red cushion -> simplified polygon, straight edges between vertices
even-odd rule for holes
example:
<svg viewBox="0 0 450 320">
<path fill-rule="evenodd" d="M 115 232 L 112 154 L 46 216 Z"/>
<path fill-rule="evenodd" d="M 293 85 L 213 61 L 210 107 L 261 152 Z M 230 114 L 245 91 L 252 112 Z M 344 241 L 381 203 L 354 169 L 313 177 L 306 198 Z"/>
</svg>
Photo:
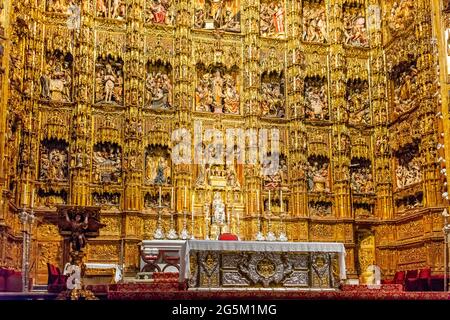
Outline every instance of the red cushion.
<svg viewBox="0 0 450 320">
<path fill-rule="evenodd" d="M 431 269 L 429 268 L 424 268 L 426 269 L 421 269 L 419 272 L 419 278 L 424 279 L 432 278 L 431 277 Z"/>
<path fill-rule="evenodd" d="M 6 291 L 6 281 L 5 277 L 0 275 L 0 292 Z"/>
<path fill-rule="evenodd" d="M 219 240 L 230 241 L 238 241 L 238 237 L 236 235 L 229 233 L 224 233 L 219 236 Z"/>
</svg>

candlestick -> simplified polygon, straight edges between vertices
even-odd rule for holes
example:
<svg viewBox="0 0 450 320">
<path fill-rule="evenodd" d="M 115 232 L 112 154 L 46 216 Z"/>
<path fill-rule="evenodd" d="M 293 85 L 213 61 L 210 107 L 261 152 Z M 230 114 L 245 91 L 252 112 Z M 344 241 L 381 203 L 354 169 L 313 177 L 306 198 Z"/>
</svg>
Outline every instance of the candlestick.
<svg viewBox="0 0 450 320">
<path fill-rule="evenodd" d="M 192 219 L 191 224 L 191 239 L 195 239 L 195 234 L 194 230 L 195 226 L 194 209 L 195 194 L 194 192 L 192 196 L 192 200 L 191 221 Z"/>
<path fill-rule="evenodd" d="M 162 188 L 160 185 L 159 190 L 159 207 L 163 206 L 162 205 Z"/>
<path fill-rule="evenodd" d="M 31 201 L 31 209 L 35 208 L 34 207 L 34 201 L 35 191 L 33 188 L 32 192 Z"/>
<path fill-rule="evenodd" d="M 188 208 L 187 207 L 187 186 L 185 186 L 184 191 L 184 209 Z"/>
<path fill-rule="evenodd" d="M 280 191 L 280 212 L 283 212 L 283 193 L 281 188 Z"/>
<path fill-rule="evenodd" d="M 259 214 L 260 210 L 260 197 L 259 190 L 257 190 L 257 211 Z"/>
<path fill-rule="evenodd" d="M 171 209 L 174 209 L 174 187 L 172 187 L 171 192 Z"/>
<path fill-rule="evenodd" d="M 271 192 L 269 189 L 268 204 L 268 210 L 271 211 Z"/>
<path fill-rule="evenodd" d="M 238 210 L 237 215 L 237 234 L 239 240 L 240 238 L 240 214 Z"/>
</svg>

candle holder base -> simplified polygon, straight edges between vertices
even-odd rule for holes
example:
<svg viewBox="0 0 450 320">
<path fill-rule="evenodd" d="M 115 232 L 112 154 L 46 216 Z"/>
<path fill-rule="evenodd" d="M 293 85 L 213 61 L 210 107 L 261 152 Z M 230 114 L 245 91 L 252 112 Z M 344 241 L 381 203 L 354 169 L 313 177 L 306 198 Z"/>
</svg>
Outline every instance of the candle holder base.
<svg viewBox="0 0 450 320">
<path fill-rule="evenodd" d="M 154 236 L 154 239 L 160 240 L 165 238 L 165 236 L 163 230 L 161 228 L 157 228 L 154 233 L 153 238 Z"/>
<path fill-rule="evenodd" d="M 188 233 L 187 229 L 183 229 L 180 234 L 180 239 L 185 240 L 187 240 L 189 237 L 189 231 Z"/>
<path fill-rule="evenodd" d="M 170 240 L 174 240 L 178 239 L 178 235 L 175 229 L 170 229 L 168 233 L 167 238 Z"/>
<path fill-rule="evenodd" d="M 270 231 L 269 231 L 267 235 L 267 236 L 266 240 L 269 241 L 276 241 L 277 239 L 274 233 Z"/>
<path fill-rule="evenodd" d="M 258 232 L 255 237 L 256 241 L 264 241 L 266 240 L 262 232 Z"/>
<path fill-rule="evenodd" d="M 283 242 L 287 242 L 288 240 L 288 239 L 285 233 L 283 232 L 281 233 L 280 234 L 278 238 L 278 241 Z"/>
</svg>

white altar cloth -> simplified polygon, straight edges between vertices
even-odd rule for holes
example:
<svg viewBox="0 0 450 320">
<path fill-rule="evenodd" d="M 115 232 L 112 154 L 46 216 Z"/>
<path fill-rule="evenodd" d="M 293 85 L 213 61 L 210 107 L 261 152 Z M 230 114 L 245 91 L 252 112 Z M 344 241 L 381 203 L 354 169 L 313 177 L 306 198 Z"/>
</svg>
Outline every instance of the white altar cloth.
<svg viewBox="0 0 450 320">
<path fill-rule="evenodd" d="M 189 262 L 191 250 L 214 251 L 246 251 L 281 252 L 313 252 L 338 253 L 338 257 L 340 273 L 340 280 L 346 280 L 345 248 L 344 244 L 340 243 L 324 242 L 276 242 L 254 241 L 227 241 L 205 240 L 188 240 L 183 248 L 181 263 L 181 268 L 183 279 L 188 279 L 190 276 L 190 264 Z"/>
</svg>

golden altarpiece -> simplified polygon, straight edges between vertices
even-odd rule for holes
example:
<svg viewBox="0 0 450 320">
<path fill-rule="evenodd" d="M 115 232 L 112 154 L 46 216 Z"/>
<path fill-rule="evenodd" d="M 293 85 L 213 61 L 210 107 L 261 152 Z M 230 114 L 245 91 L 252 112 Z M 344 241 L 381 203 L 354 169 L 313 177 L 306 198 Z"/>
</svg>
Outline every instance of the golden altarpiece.
<svg viewBox="0 0 450 320">
<path fill-rule="evenodd" d="M 143 239 L 152 239 L 156 225 L 160 189 L 163 209 L 162 224 L 167 231 L 170 221 L 169 207 L 173 203 L 177 228 L 181 232 L 184 205 L 195 212 L 195 238 L 205 238 L 205 209 L 217 192 L 232 210 L 233 232 L 246 240 L 253 240 L 260 224 L 266 232 L 269 218 L 274 229 L 285 228 L 289 241 L 335 241 L 345 243 L 348 276 L 355 279 L 375 261 L 387 276 L 398 270 L 431 266 L 435 272 L 443 272 L 443 208 L 447 206 L 445 166 L 445 135 L 440 135 L 448 125 L 447 94 L 447 30 L 450 26 L 445 4 L 436 0 L 92 0 L 2 0 L 0 9 L 1 79 L 0 126 L 0 264 L 20 268 L 22 253 L 20 211 L 33 209 L 37 219 L 32 230 L 31 275 L 39 283 L 46 283 L 47 262 L 62 266 L 67 245 L 60 236 L 54 221 L 57 205 L 101 206 L 101 222 L 107 226 L 88 244 L 86 262 L 124 263 L 126 273 L 137 272 L 139 261 L 138 243 Z M 274 176 L 260 176 L 257 165 L 214 166 L 210 180 L 204 178 L 205 168 L 198 165 L 174 164 L 171 159 L 174 143 L 171 138 L 173 129 L 184 128 L 193 133 L 195 121 L 201 121 L 203 129 L 280 129 L 280 169 Z M 272 216 L 258 214 L 271 206 Z M 280 190 L 284 201 L 280 206 Z"/>
</svg>

